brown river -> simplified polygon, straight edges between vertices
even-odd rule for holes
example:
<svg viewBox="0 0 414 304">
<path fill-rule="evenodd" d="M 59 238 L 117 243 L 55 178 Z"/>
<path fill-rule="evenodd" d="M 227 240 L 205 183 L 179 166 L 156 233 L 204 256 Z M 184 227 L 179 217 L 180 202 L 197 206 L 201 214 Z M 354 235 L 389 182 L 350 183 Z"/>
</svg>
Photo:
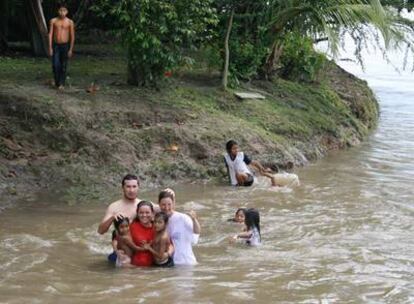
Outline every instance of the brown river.
<svg viewBox="0 0 414 304">
<path fill-rule="evenodd" d="M 301 188 L 276 190 L 270 188 L 266 181 L 260 180 L 257 186 L 247 189 L 234 189 L 224 186 L 200 185 L 184 185 L 176 187 L 178 211 L 196 210 L 203 229 L 199 244 L 194 247 L 199 264 L 194 267 L 176 267 L 172 269 L 119 269 L 108 264 L 105 257 L 111 250 L 109 233 L 100 237 L 96 232 L 98 223 L 103 215 L 106 206 L 95 203 L 71 206 L 46 193 L 37 199 L 12 206 L 0 212 L 0 303 L 249 303 L 414 303 L 414 75 L 407 72 L 399 74 L 382 64 L 368 63 L 373 68 L 363 73 L 349 63 L 345 67 L 368 81 L 380 100 L 381 116 L 378 127 L 369 139 L 359 147 L 333 153 L 324 159 L 296 171 L 301 178 Z M 239 227 L 226 221 L 239 206 L 257 207 L 261 214 L 263 246 L 255 248 L 229 244 L 228 237 L 239 231 Z M 140 192 L 140 198 L 156 200 L 157 189 Z"/>
</svg>

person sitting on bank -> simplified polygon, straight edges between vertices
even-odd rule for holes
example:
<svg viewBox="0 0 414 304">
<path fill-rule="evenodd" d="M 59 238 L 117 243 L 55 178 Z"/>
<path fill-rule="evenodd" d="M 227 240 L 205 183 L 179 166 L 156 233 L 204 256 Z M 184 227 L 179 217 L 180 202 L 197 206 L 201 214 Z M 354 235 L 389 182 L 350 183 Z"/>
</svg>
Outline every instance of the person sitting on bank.
<svg viewBox="0 0 414 304">
<path fill-rule="evenodd" d="M 230 181 L 232 186 L 251 186 L 254 181 L 254 177 L 253 172 L 251 168 L 253 169 L 261 175 L 268 177 L 271 181 L 272 186 L 277 186 L 275 179 L 269 171 L 269 169 L 265 169 L 258 161 L 251 160 L 247 155 L 240 151 L 237 142 L 233 140 L 229 140 L 226 144 L 226 149 L 227 153 L 224 155 L 225 163 L 227 168 Z"/>
</svg>

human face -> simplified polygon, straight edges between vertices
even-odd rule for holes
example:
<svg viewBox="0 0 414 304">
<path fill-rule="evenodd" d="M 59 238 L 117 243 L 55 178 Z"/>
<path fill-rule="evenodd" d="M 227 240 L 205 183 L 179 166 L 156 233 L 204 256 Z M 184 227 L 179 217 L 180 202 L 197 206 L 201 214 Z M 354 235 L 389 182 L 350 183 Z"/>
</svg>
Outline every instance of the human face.
<svg viewBox="0 0 414 304">
<path fill-rule="evenodd" d="M 137 180 L 125 180 L 123 187 L 123 190 L 124 198 L 130 201 L 135 201 L 135 200 L 137 197 L 139 188 Z"/>
<path fill-rule="evenodd" d="M 159 232 L 164 230 L 166 225 L 164 219 L 161 217 L 157 217 L 154 222 L 154 226 L 156 231 Z"/>
<path fill-rule="evenodd" d="M 230 151 L 230 155 L 234 157 L 238 155 L 237 154 L 239 150 L 239 149 L 238 145 L 233 145 Z"/>
<path fill-rule="evenodd" d="M 125 222 L 124 222 L 120 224 L 118 230 L 120 235 L 127 235 L 129 231 L 129 225 Z"/>
<path fill-rule="evenodd" d="M 153 213 L 150 207 L 145 205 L 139 208 L 137 212 L 137 215 L 140 223 L 145 226 L 150 226 L 153 218 Z"/>
<path fill-rule="evenodd" d="M 175 205 L 171 198 L 167 197 L 160 200 L 162 201 L 159 202 L 159 206 L 161 210 L 162 211 L 166 213 L 169 217 L 174 211 L 175 207 Z"/>
<path fill-rule="evenodd" d="M 59 7 L 58 14 L 60 18 L 65 18 L 68 12 L 68 11 L 65 7 L 61 7 L 60 9 Z"/>
<path fill-rule="evenodd" d="M 244 223 L 245 219 L 245 215 L 243 211 L 241 210 L 239 210 L 235 215 L 235 221 L 238 223 Z"/>
</svg>

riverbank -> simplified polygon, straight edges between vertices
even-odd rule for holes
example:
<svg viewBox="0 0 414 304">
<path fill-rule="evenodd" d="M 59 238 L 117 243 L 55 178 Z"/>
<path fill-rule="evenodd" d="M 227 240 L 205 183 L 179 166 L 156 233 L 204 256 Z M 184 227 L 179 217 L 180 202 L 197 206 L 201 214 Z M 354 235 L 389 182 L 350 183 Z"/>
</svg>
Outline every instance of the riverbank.
<svg viewBox="0 0 414 304">
<path fill-rule="evenodd" d="M 118 56 L 93 56 L 85 52 L 70 61 L 67 86 L 64 92 L 57 92 L 50 84 L 51 74 L 49 60 L 26 57 L 0 58 L 0 190 L 2 197 L 17 199 L 45 188 L 51 192 L 63 189 L 65 200 L 70 203 L 91 200 L 101 200 L 119 186 L 119 179 L 127 172 L 137 172 L 146 188 L 178 182 L 201 181 L 226 182 L 222 155 L 225 142 L 231 138 L 238 141 L 246 153 L 269 165 L 283 166 L 290 161 L 299 166 L 322 157 L 331 150 L 340 149 L 359 144 L 376 124 L 378 116 L 378 104 L 367 84 L 331 63 L 319 83 L 301 84 L 278 79 L 271 82 L 257 81 L 243 85 L 241 89 L 261 93 L 267 98 L 263 100 L 238 100 L 231 91 L 225 92 L 219 88 L 220 79 L 217 73 L 204 70 L 177 71 L 157 90 L 131 87 L 125 84 L 125 62 Z"/>
</svg>

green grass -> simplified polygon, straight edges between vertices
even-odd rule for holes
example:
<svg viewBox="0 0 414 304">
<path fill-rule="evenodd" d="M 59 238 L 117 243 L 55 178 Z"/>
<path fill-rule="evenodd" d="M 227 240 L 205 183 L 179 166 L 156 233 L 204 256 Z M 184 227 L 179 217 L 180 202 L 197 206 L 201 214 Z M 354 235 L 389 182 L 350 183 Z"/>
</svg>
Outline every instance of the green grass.
<svg viewBox="0 0 414 304">
<path fill-rule="evenodd" d="M 35 154 L 43 155 L 43 150 L 56 156 L 47 168 L 41 164 L 30 168 L 34 177 L 36 171 L 52 171 L 51 177 L 61 174 L 70 180 L 77 176 L 82 177 L 93 173 L 101 182 L 110 176 L 119 176 L 126 171 L 135 170 L 153 180 L 163 180 L 166 174 L 172 179 L 217 177 L 221 174 L 223 146 L 229 138 L 236 139 L 246 152 L 256 151 L 258 145 L 263 154 L 255 155 L 255 159 L 282 164 L 285 160 L 301 162 L 304 156 L 311 158 L 319 157 L 319 151 L 325 151 L 330 147 L 321 147 L 321 137 L 334 138 L 343 148 L 355 138 L 362 139 L 376 123 L 378 107 L 366 84 L 338 71 L 334 72 L 334 77 L 344 77 L 338 82 L 345 87 L 338 88 L 326 81 L 319 83 L 305 84 L 279 79 L 272 81 L 254 81 L 237 90 L 250 90 L 262 92 L 267 98 L 263 100 L 238 100 L 231 91 L 221 91 L 219 75 L 203 69 L 199 64 L 196 70 L 183 69 L 154 89 L 132 87 L 126 84 L 126 63 L 119 52 L 103 55 L 92 55 L 94 47 L 73 58 L 69 63 L 68 89 L 60 95 L 46 82 L 52 78 L 51 61 L 45 58 L 15 57 L 0 57 L 0 95 L 7 97 L 1 105 L 5 110 L 0 112 L 0 121 L 8 121 L 2 127 L 0 136 L 14 139 Z M 73 186 L 69 197 L 86 196 L 84 189 L 90 183 L 82 178 L 77 189 Z M 339 97 L 338 90 L 346 91 L 357 90 L 358 99 L 345 101 Z M 15 156 L 0 141 L 0 157 L 10 159 Z M 176 143 L 180 148 L 177 154 L 166 153 L 165 147 Z M 87 93 L 85 89 L 93 82 L 101 87 L 95 94 Z"/>
</svg>

